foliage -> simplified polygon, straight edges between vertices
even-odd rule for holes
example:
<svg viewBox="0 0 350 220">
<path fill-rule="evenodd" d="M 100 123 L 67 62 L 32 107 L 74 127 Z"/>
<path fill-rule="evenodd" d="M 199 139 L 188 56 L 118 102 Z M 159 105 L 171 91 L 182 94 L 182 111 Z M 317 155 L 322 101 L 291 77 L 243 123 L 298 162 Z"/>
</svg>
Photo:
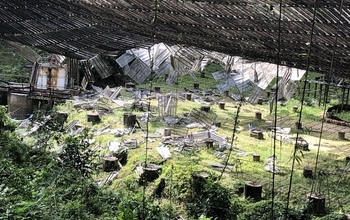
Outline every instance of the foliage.
<svg viewBox="0 0 350 220">
<path fill-rule="evenodd" d="M 319 218 L 321 220 L 346 220 L 349 218 L 346 215 L 338 213 L 331 213 L 327 215 Z"/>
<path fill-rule="evenodd" d="M 242 195 L 243 183 L 248 179 L 264 182 L 264 199 L 269 199 L 271 174 L 263 170 L 264 162 L 251 162 L 250 152 L 259 154 L 263 161 L 271 155 L 271 140 L 264 129 L 265 140 L 257 140 L 249 136 L 246 126 L 249 122 L 263 129 L 272 119 L 267 105 L 256 105 L 242 104 L 236 131 L 239 138 L 235 139 L 233 154 L 227 164 L 239 164 L 234 168 L 226 169 L 221 180 L 210 178 L 201 187 L 199 191 L 194 191 L 191 174 L 202 169 L 214 176 L 221 174 L 222 169 L 215 169 L 207 165 L 213 161 L 218 162 L 227 158 L 217 158 L 214 154 L 219 149 L 205 149 L 199 142 L 197 147 L 200 151 L 178 153 L 172 150 L 172 158 L 165 161 L 160 158 L 156 151 L 157 142 L 151 142 L 145 147 L 144 131 L 138 130 L 134 133 L 121 138 L 108 134 L 94 135 L 97 145 L 90 145 L 91 133 L 106 126 L 112 129 L 122 128 L 122 116 L 125 111 L 111 103 L 115 114 L 101 116 L 102 123 L 93 125 L 86 120 L 86 111 L 82 109 L 76 110 L 72 104 L 68 103 L 61 107 L 70 112 L 67 122 L 77 118 L 88 129 L 78 135 L 66 131 L 55 110 L 37 111 L 31 119 L 34 125 L 38 125 L 38 129 L 22 139 L 14 131 L 16 124 L 7 117 L 5 109 L 0 109 L 0 147 L 2 151 L 0 158 L 0 219 L 173 219 L 179 214 L 191 219 L 270 219 L 271 209 L 271 201 L 263 201 L 255 203 L 244 199 Z M 138 142 L 138 148 L 128 151 L 128 163 L 118 172 L 118 176 L 111 184 L 101 187 L 98 183 L 104 180 L 109 173 L 101 172 L 96 164 L 100 163 L 98 156 L 104 155 L 99 151 L 95 151 L 94 147 L 105 146 L 107 142 L 113 140 L 121 141 L 125 138 L 135 138 Z M 348 187 L 349 174 L 339 172 L 338 168 L 344 166 L 342 155 L 328 153 L 319 155 L 319 169 L 337 171 L 339 175 L 327 179 L 328 189 L 334 211 L 348 211 L 348 206 L 341 207 L 349 200 Z M 290 219 L 302 219 L 302 214 L 296 208 L 309 189 L 310 182 L 318 179 L 307 179 L 302 176 L 302 167 L 314 165 L 315 150 L 312 149 L 296 157 L 298 163 L 294 171 L 293 184 L 289 214 Z M 284 219 L 285 197 L 287 190 L 290 158 L 294 145 L 280 141 L 277 165 L 282 172 L 276 176 L 274 214 L 275 219 Z M 144 151 L 147 146 L 148 161 L 162 165 L 162 172 L 160 177 L 165 179 L 166 185 L 160 199 L 152 196 L 159 180 L 148 184 L 144 188 L 139 185 L 134 170 L 137 163 L 144 160 Z M 218 99 L 226 100 L 226 110 L 219 109 L 216 105 L 211 104 L 211 110 L 217 114 L 222 126 L 217 130 L 222 137 L 231 137 L 232 125 L 238 105 L 222 96 Z M 300 106 L 300 101 L 293 99 L 278 106 L 279 119 L 288 119 L 294 122 L 299 116 L 299 112 L 292 112 L 292 106 Z M 319 121 L 322 107 L 315 106 L 303 106 L 303 117 L 306 122 Z M 192 87 L 193 80 L 187 75 L 174 86 L 165 86 L 164 92 Z M 197 108 L 201 105 L 195 102 L 178 100 L 179 115 L 187 113 L 193 108 Z M 205 79 L 197 78 L 201 89 L 210 89 L 216 86 L 208 73 Z M 160 122 L 151 122 L 149 124 L 149 132 L 154 132 L 164 125 Z M 258 121 L 251 118 L 255 110 L 263 113 L 263 119 Z M 330 142 L 340 148 L 343 142 Z M 310 139 L 310 149 L 317 140 Z M 309 140 L 309 133 L 302 133 L 305 138 Z M 244 157 L 236 152 L 250 153 Z M 224 153 L 228 153 L 230 149 L 220 150 Z M 340 216 L 331 214 L 329 218 Z M 153 99 L 148 101 L 155 106 Z M 105 147 L 103 153 L 109 152 Z M 138 115 L 142 112 L 133 112 Z"/>
<path fill-rule="evenodd" d="M 46 148 L 30 146 L 25 145 L 14 131 L 14 125 L 5 113 L 5 110 L 1 106 L 0 111 L 0 121 L 1 125 L 0 130 L 1 149 L 0 162 L 1 171 L 0 178 L 0 219 L 94 219 L 105 211 L 117 213 L 110 205 L 116 205 L 115 201 L 119 201 L 118 196 L 95 186 L 91 178 L 87 178 L 90 170 L 86 170 L 86 167 L 90 165 L 89 157 L 85 157 L 75 158 L 77 151 L 64 151 L 58 154 L 54 151 L 50 151 Z M 67 146 L 73 149 L 83 150 L 86 145 L 82 145 L 77 140 L 82 137 L 69 137 Z M 62 163 L 67 162 L 67 158 L 72 158 L 76 161 L 83 161 L 84 165 L 77 167 L 71 163 Z M 62 161 L 59 160 L 60 156 Z"/>
<path fill-rule="evenodd" d="M 22 164 L 24 160 L 25 155 L 27 155 L 27 153 L 25 147 L 22 142 L 19 136 L 17 136 L 14 132 L 16 125 L 9 117 L 6 113 L 6 109 L 4 107 L 0 106 L 0 141 L 1 153 L 4 158 L 17 164 Z"/>
<path fill-rule="evenodd" d="M 6 111 L 6 108 L 4 106 L 0 106 L 0 132 L 13 132 L 16 127 L 16 126 L 15 122 L 11 121 L 11 120 Z"/>
<path fill-rule="evenodd" d="M 0 111 L 1 134 L 0 139 L 2 154 L 0 154 L 0 219 L 124 219 L 169 219 L 169 209 L 162 210 L 160 206 L 147 199 L 143 202 L 141 194 L 137 193 L 131 194 L 127 193 L 122 190 L 116 191 L 99 187 L 92 178 L 97 169 L 96 164 L 95 152 L 91 150 L 88 142 L 89 136 L 87 130 L 79 135 L 71 135 L 62 133 L 62 138 L 56 140 L 61 149 L 57 150 L 44 144 L 34 146 L 30 146 L 23 143 L 14 130 L 14 125 L 11 120 L 1 106 Z M 55 123 L 53 117 L 41 122 L 45 130 Z M 43 117 L 37 117 L 39 121 Z"/>
<path fill-rule="evenodd" d="M 233 198 L 233 196 L 230 191 L 213 180 L 209 179 L 204 185 L 197 185 L 198 184 L 204 184 L 202 183 L 192 183 L 197 186 L 193 186 L 194 188 L 193 197 L 189 199 L 187 203 L 187 207 L 192 216 L 196 218 L 200 218 L 200 216 L 206 216 L 215 219 L 236 219 L 237 214 L 242 210 L 242 206 L 237 200 L 236 202 L 237 198 Z"/>
<path fill-rule="evenodd" d="M 285 216 L 285 206 L 280 202 L 275 202 L 274 205 L 273 214 L 271 211 L 272 206 L 271 205 L 271 201 L 270 201 L 263 200 L 258 202 L 249 204 L 245 207 L 245 211 L 238 216 L 238 220 L 272 220 L 270 219 L 281 220 L 292 219 L 296 220 L 299 219 L 303 219 L 302 215 L 303 214 L 292 209 L 289 209 L 288 214 L 286 219 Z"/>
<path fill-rule="evenodd" d="M 9 48 L 5 46 L 0 44 L 0 76 L 1 80 L 9 82 L 28 82 L 29 78 L 29 71 L 26 70 L 24 66 L 27 62 L 23 59 L 16 53 Z"/>
<path fill-rule="evenodd" d="M 334 115 L 342 120 L 349 122 L 350 122 L 350 120 L 349 111 L 343 111 L 342 112 L 335 114 L 337 115 Z"/>
<path fill-rule="evenodd" d="M 88 132 L 86 129 L 82 133 L 76 136 L 69 136 L 65 138 L 64 143 L 58 155 L 61 162 L 61 165 L 70 168 L 76 169 L 82 176 L 86 177 L 90 177 L 96 169 L 97 165 L 96 160 L 97 159 L 94 151 L 90 148 Z"/>
</svg>

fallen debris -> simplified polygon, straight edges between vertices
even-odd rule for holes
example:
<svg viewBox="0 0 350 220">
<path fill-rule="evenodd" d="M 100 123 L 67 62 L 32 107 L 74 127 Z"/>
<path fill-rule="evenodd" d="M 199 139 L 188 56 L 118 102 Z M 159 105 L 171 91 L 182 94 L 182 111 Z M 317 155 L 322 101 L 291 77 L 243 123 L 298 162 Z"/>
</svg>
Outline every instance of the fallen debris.
<svg viewBox="0 0 350 220">
<path fill-rule="evenodd" d="M 114 172 L 110 172 L 108 176 L 107 176 L 105 180 L 101 181 L 98 182 L 98 186 L 102 187 L 107 184 L 107 185 L 111 184 L 112 181 L 117 177 L 118 173 L 118 171 L 112 171 Z"/>
<path fill-rule="evenodd" d="M 109 141 L 107 144 L 107 146 L 111 153 L 112 152 L 117 152 L 121 147 L 120 148 L 120 143 L 116 140 L 112 140 L 114 141 Z"/>
<path fill-rule="evenodd" d="M 254 137 L 261 140 L 264 139 L 263 132 L 260 128 L 256 127 L 251 124 L 248 124 L 248 128 L 250 132 L 250 137 Z"/>
<path fill-rule="evenodd" d="M 202 142 L 208 139 L 211 139 L 216 141 L 220 143 L 225 142 L 225 138 L 221 137 L 216 134 L 214 130 L 203 130 L 201 131 L 197 131 L 199 132 L 191 133 L 192 134 L 188 135 L 189 139 L 195 140 L 196 141 L 200 141 Z"/>
<path fill-rule="evenodd" d="M 211 166 L 217 168 L 223 168 L 225 167 L 225 163 L 219 162 L 211 162 Z M 227 164 L 226 168 L 231 169 L 235 168 L 235 165 L 233 164 Z"/>
<path fill-rule="evenodd" d="M 96 136 L 98 136 L 102 134 L 106 134 L 111 132 L 110 126 L 108 126 L 110 125 L 106 126 L 98 130 L 93 131 L 93 135 Z"/>
<path fill-rule="evenodd" d="M 128 148 L 129 149 L 136 149 L 138 145 L 138 143 L 136 139 L 123 139 L 123 146 Z"/>
<path fill-rule="evenodd" d="M 193 108 L 189 114 L 188 117 L 189 117 L 195 121 L 199 123 L 204 124 L 209 128 L 213 125 L 217 116 L 216 114 L 208 112 L 203 111 Z"/>
<path fill-rule="evenodd" d="M 274 161 L 278 159 L 275 159 L 275 157 L 271 156 L 269 157 L 268 157 L 267 161 L 268 161 L 265 165 L 265 170 L 269 172 L 276 173 L 276 174 L 281 173 L 280 169 L 276 166 L 276 163 L 274 166 Z"/>
<path fill-rule="evenodd" d="M 169 148 L 163 145 L 162 145 L 160 146 L 159 146 L 156 148 L 158 153 L 162 158 L 166 160 L 170 158 L 171 158 L 171 154 Z"/>
</svg>

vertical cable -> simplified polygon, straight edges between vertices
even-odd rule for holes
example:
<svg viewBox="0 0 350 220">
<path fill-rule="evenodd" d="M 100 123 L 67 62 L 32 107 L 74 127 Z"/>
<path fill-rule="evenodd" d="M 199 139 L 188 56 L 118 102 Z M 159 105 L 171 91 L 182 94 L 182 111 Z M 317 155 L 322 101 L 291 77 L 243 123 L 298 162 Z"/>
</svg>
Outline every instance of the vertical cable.
<svg viewBox="0 0 350 220">
<path fill-rule="evenodd" d="M 151 35 L 152 41 L 152 45 L 149 50 L 149 54 L 152 53 L 150 52 L 152 47 L 155 43 L 156 31 L 156 24 L 158 13 L 158 0 L 153 0 L 151 5 L 152 9 L 151 24 L 152 22 L 152 37 Z M 151 112 L 151 101 L 150 97 L 148 100 L 148 104 L 146 120 L 146 130 L 145 151 L 145 156 L 144 165 L 143 169 L 145 169 L 147 165 L 148 159 L 148 149 L 149 129 L 149 119 Z M 146 183 L 143 183 L 142 200 L 142 216 L 144 220 L 146 216 L 145 208 L 146 206 L 146 198 L 145 194 L 146 190 Z M 154 62 L 153 61 L 153 57 L 150 56 L 152 55 L 149 55 L 150 59 L 150 65 L 151 71 L 150 80 L 151 78 L 150 85 L 150 91 L 149 95 L 151 96 L 151 94 L 153 83 L 152 77 L 153 67 Z"/>
<path fill-rule="evenodd" d="M 233 144 L 235 137 L 236 131 L 237 133 L 238 119 L 243 100 L 241 100 L 237 108 L 236 116 L 235 116 L 234 120 L 234 124 L 232 133 L 232 137 L 230 145 L 230 150 L 224 165 L 224 167 L 218 180 L 219 181 L 220 181 L 224 173 L 229 161 L 233 148 Z M 238 164 L 235 165 L 238 166 Z"/>
<path fill-rule="evenodd" d="M 315 25 L 315 21 L 317 10 L 317 0 L 314 0 L 314 4 L 313 17 L 312 24 L 311 28 L 310 41 L 308 45 L 307 59 L 307 63 L 304 81 L 302 96 L 301 101 L 301 108 L 299 113 L 298 126 L 299 126 L 301 122 L 301 118 L 303 110 L 303 104 L 305 96 L 306 86 L 306 85 L 308 78 L 310 63 L 310 56 L 313 40 L 313 34 Z M 297 132 L 296 141 L 294 147 L 292 159 L 292 167 L 290 175 L 289 186 L 287 194 L 287 200 L 285 212 L 285 219 L 287 219 L 289 206 L 291 190 L 292 188 L 292 183 L 294 171 L 295 163 L 295 159 L 297 148 L 297 144 L 299 135 L 299 131 Z"/>
<path fill-rule="evenodd" d="M 273 136 L 274 136 L 273 141 L 273 161 L 272 180 L 271 201 L 271 219 L 274 219 L 274 200 L 275 194 L 274 190 L 275 186 L 275 177 L 276 157 L 276 135 L 277 129 L 276 131 L 277 123 L 277 110 L 278 106 L 277 104 L 278 100 L 279 86 L 279 70 L 281 59 L 280 61 L 281 41 L 281 33 L 282 13 L 282 0 L 280 0 L 279 3 L 279 8 L 278 29 L 278 43 L 277 64 L 277 68 L 276 75 L 277 81 L 276 85 L 275 100 L 274 119 L 274 123 Z"/>
<path fill-rule="evenodd" d="M 171 167 L 170 180 L 170 187 L 169 185 L 170 190 L 169 192 L 170 206 L 171 212 L 169 216 L 172 217 L 173 215 L 172 200 L 173 199 L 172 196 L 172 188 L 173 188 L 172 184 L 173 172 L 174 167 L 173 163 Z"/>
<path fill-rule="evenodd" d="M 335 43 L 333 46 L 332 56 L 331 60 L 329 73 L 325 76 L 327 77 L 326 80 L 327 84 L 326 84 L 329 88 L 330 78 L 331 77 L 334 65 L 334 60 L 335 56 L 336 46 L 338 42 L 338 36 L 340 25 L 340 19 L 342 15 L 343 9 L 343 0 L 341 0 L 340 5 L 340 9 L 337 26 L 335 37 Z M 317 151 L 316 158 L 314 173 L 316 174 L 317 172 L 320 149 L 323 132 L 324 125 L 326 113 L 327 104 L 326 101 L 324 101 L 323 110 L 323 114 L 322 118 L 320 134 L 318 143 L 318 147 Z M 312 183 L 311 189 L 310 193 L 312 194 L 314 190 L 315 180 L 315 178 Z M 325 92 L 324 95 L 324 100 L 328 100 L 327 99 L 328 95 L 328 92 Z"/>
</svg>

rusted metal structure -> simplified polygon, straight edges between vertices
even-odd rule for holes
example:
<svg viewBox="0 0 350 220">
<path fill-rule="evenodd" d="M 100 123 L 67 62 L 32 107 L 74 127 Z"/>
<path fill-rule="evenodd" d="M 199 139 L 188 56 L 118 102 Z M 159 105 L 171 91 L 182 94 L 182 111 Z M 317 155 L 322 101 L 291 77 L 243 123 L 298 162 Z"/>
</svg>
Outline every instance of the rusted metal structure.
<svg viewBox="0 0 350 220">
<path fill-rule="evenodd" d="M 39 74 L 32 78 L 31 85 L 35 85 L 36 91 L 31 93 L 33 98 L 49 100 L 57 95 L 63 97 L 68 93 L 60 87 L 86 86 L 96 80 L 90 70 L 94 68 L 102 80 L 112 75 L 111 70 L 100 55 L 113 55 L 118 57 L 117 62 L 124 72 L 137 83 L 142 83 L 153 72 L 158 75 L 167 73 L 167 83 L 174 83 L 179 76 L 189 74 L 194 77 L 193 70 L 202 70 L 208 60 L 219 60 L 227 74 L 239 70 L 219 83 L 217 87 L 223 93 L 234 85 L 241 92 L 253 90 L 249 101 L 255 105 L 263 95 L 264 90 L 276 75 L 277 68 L 275 64 L 280 65 L 279 73 L 282 78 L 278 83 L 279 89 L 278 97 L 290 98 L 296 89 L 292 76 L 303 76 L 297 72 L 308 67 L 312 70 L 327 75 L 325 82 L 328 86 L 335 82 L 348 82 L 348 64 L 350 60 L 349 34 L 350 20 L 347 16 L 350 12 L 350 0 L 338 1 L 320 0 L 316 1 L 290 0 L 279 1 L 263 0 L 256 1 L 248 0 L 181 1 L 107 0 L 102 1 L 90 0 L 81 1 L 47 0 L 8 1 L 0 0 L 0 40 L 19 49 L 21 44 L 36 47 L 43 50 L 68 57 L 67 70 L 70 75 L 66 78 L 62 71 L 55 72 L 58 67 L 39 66 Z M 77 70 L 79 64 L 84 68 L 84 77 Z M 349 87 L 344 85 L 341 89 L 349 91 Z M 273 102 L 272 95 L 268 103 Z"/>
<path fill-rule="evenodd" d="M 69 82 L 69 80 L 73 80 L 69 71 L 68 72 L 67 64 L 63 64 L 64 57 L 53 54 L 49 56 L 49 61 L 38 62 L 34 62 L 30 79 L 28 83 L 12 83 L 14 82 L 2 83 L 0 86 L 0 91 L 6 94 L 7 98 L 5 104 L 8 104 L 8 111 L 11 117 L 17 119 L 23 119 L 27 118 L 32 114 L 35 107 L 33 107 L 44 100 L 49 106 L 56 100 L 68 99 L 71 98 L 71 92 L 72 86 Z"/>
<path fill-rule="evenodd" d="M 37 47 L 47 51 L 78 59 L 89 59 L 100 54 L 108 54 L 121 55 L 128 49 L 139 47 L 147 47 L 156 43 L 163 42 L 171 45 L 180 44 L 184 47 L 195 47 L 227 54 L 241 56 L 249 60 L 255 60 L 281 64 L 301 69 L 305 69 L 307 65 L 307 52 L 311 43 L 310 60 L 310 66 L 313 70 L 326 74 L 330 73 L 331 62 L 333 62 L 332 74 L 346 78 L 348 77 L 348 64 L 350 60 L 349 33 L 350 20 L 348 17 L 350 5 L 350 0 L 338 1 L 318 0 L 314 6 L 314 1 L 292 0 L 284 0 L 280 12 L 279 1 L 263 0 L 256 1 L 248 0 L 215 0 L 181 1 L 107 0 L 103 1 L 89 0 L 82 1 L 74 0 L 70 1 L 60 0 L 0 0 L 0 39 L 18 42 L 23 44 Z M 314 36 L 310 43 L 310 35 Z M 281 32 L 281 39 L 277 37 Z M 280 59 L 276 59 L 279 53 Z"/>
</svg>

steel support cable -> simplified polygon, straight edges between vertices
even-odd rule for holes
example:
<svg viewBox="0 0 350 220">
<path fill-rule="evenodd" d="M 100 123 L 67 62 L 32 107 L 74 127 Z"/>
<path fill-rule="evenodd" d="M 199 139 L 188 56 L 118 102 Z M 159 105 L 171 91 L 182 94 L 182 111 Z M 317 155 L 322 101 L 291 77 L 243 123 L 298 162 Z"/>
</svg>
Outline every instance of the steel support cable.
<svg viewBox="0 0 350 220">
<path fill-rule="evenodd" d="M 148 98 L 147 114 L 146 119 L 146 126 L 145 155 L 144 165 L 143 169 L 145 170 L 147 166 L 148 160 L 148 146 L 149 140 L 148 142 L 149 136 L 149 118 L 151 114 L 151 99 L 149 96 Z M 156 32 L 156 24 L 158 12 L 158 0 L 153 0 L 151 7 L 152 7 L 152 14 L 151 18 L 152 28 L 152 34 L 153 46 L 155 42 Z M 147 183 L 143 182 L 142 201 L 142 218 L 145 219 L 146 215 L 145 209 L 146 205 L 146 195 L 145 197 L 146 189 L 146 184 Z M 152 73 L 154 63 L 152 58 L 150 55 L 151 80 L 150 83 L 150 91 L 149 95 L 151 96 L 152 86 L 153 86 Z M 145 181 L 147 180 L 141 179 L 141 181 Z M 149 50 L 149 55 L 150 53 L 151 47 Z"/>
<path fill-rule="evenodd" d="M 242 100 L 241 100 L 237 108 L 236 115 L 234 119 L 234 124 L 232 134 L 232 138 L 231 140 L 229 153 L 225 162 L 224 167 L 218 180 L 219 181 L 220 181 L 226 169 L 229 162 L 230 157 L 233 149 L 233 144 L 235 137 L 236 131 L 237 133 L 238 119 L 239 115 L 241 106 L 242 106 Z M 238 164 L 235 165 L 238 166 Z"/>
<path fill-rule="evenodd" d="M 316 16 L 317 12 L 317 0 L 314 0 L 313 5 L 314 5 L 313 16 L 311 25 L 310 42 L 308 42 L 307 61 L 306 71 L 304 76 L 304 80 L 302 96 L 301 101 L 301 106 L 299 114 L 298 122 L 298 126 L 297 128 L 298 130 L 294 147 L 292 159 L 292 166 L 290 175 L 289 184 L 287 195 L 287 201 L 285 211 L 285 219 L 287 219 L 289 207 L 290 197 L 291 192 L 292 188 L 293 174 L 294 174 L 295 160 L 297 150 L 297 146 L 299 135 L 299 131 L 303 109 L 303 105 L 305 97 L 306 85 L 308 78 L 309 71 L 310 65 L 310 58 L 311 50 L 313 42 L 313 37 L 315 25 Z"/>
<path fill-rule="evenodd" d="M 343 6 L 344 0 L 340 0 L 340 11 L 339 13 L 337 27 L 335 35 L 335 42 L 333 46 L 333 48 L 331 60 L 329 73 L 326 75 L 327 79 L 327 87 L 329 87 L 330 79 L 333 70 L 335 54 L 338 41 L 338 35 L 340 27 L 340 19 L 342 15 L 343 11 Z M 328 92 L 324 92 L 324 97 L 323 114 L 322 119 L 320 133 L 318 142 L 318 146 L 316 155 L 316 159 L 314 171 L 315 175 L 317 173 L 319 156 L 320 152 L 321 143 L 323 132 L 326 114 L 327 102 L 324 100 L 327 100 L 328 96 Z M 316 177 L 312 182 L 310 194 L 311 194 L 315 191 L 315 187 Z M 329 91 L 329 89 L 326 90 Z"/>
<path fill-rule="evenodd" d="M 279 3 L 279 7 L 278 28 L 278 43 L 277 62 L 277 66 L 276 77 L 277 81 L 276 85 L 275 96 L 274 121 L 274 128 L 272 134 L 273 132 L 273 157 L 272 161 L 273 161 L 272 175 L 271 204 L 271 219 L 274 219 L 274 210 L 275 194 L 274 190 L 275 186 L 275 179 L 276 159 L 276 140 L 277 136 L 276 135 L 277 131 L 276 126 L 277 128 L 277 111 L 278 107 L 277 103 L 278 101 L 279 87 L 279 80 L 278 82 L 280 65 L 281 60 L 280 56 L 281 48 L 281 33 L 282 13 L 282 0 L 280 0 Z"/>
</svg>

